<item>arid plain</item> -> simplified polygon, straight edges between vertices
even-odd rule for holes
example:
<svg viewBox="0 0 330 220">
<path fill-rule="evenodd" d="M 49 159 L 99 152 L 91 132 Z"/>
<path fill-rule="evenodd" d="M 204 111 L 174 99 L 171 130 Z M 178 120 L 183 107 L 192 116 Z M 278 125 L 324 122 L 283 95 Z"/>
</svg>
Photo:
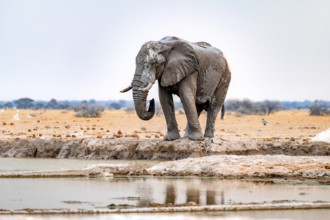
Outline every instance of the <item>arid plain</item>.
<svg viewBox="0 0 330 220">
<path fill-rule="evenodd" d="M 5 110 L 0 113 L 0 139 L 14 139 L 18 138 L 23 139 L 35 138 L 46 139 L 75 139 L 91 137 L 104 139 L 111 138 L 153 139 L 162 139 L 166 131 L 166 124 L 163 115 L 156 115 L 151 120 L 147 121 L 140 120 L 134 112 L 128 112 L 120 110 L 107 110 L 98 118 L 88 118 L 76 117 L 74 111 L 52 110 Z M 298 140 L 307 141 L 322 131 L 330 127 L 330 116 L 310 116 L 308 110 L 293 110 L 289 111 L 281 111 L 268 115 L 238 115 L 235 113 L 227 112 L 224 120 L 217 119 L 216 124 L 216 138 L 228 141 L 233 140 L 273 140 L 277 139 L 284 140 Z M 185 114 L 176 114 L 181 135 L 183 136 L 186 122 Z M 206 114 L 202 113 L 200 117 L 200 122 L 203 129 L 206 122 Z M 269 122 L 265 127 L 262 122 L 263 118 Z"/>
</svg>

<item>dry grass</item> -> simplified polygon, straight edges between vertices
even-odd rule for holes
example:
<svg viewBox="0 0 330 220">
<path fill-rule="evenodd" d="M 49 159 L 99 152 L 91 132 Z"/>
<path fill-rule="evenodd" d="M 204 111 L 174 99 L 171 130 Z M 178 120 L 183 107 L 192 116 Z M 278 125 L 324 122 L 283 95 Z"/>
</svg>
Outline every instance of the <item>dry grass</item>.
<svg viewBox="0 0 330 220">
<path fill-rule="evenodd" d="M 7 110 L 0 113 L 0 138 L 4 139 L 21 138 L 60 138 L 70 139 L 87 137 L 106 138 L 161 139 L 166 132 L 166 124 L 163 116 L 155 116 L 149 121 L 143 121 L 139 119 L 135 113 L 128 113 L 124 111 L 105 111 L 100 118 L 81 118 L 75 117 L 73 111 L 53 110 L 49 110 L 45 111 L 41 110 Z M 276 139 L 307 140 L 323 130 L 330 128 L 330 116 L 310 116 L 307 110 L 294 110 L 292 111 L 281 111 L 268 116 L 260 116 L 256 115 L 246 116 L 239 116 L 231 113 L 227 113 L 224 120 L 220 120 L 220 116 L 216 122 L 216 137 L 228 140 L 244 140 L 259 139 L 272 140 Z M 186 122 L 185 115 L 181 114 L 176 115 L 182 135 L 183 135 Z M 200 120 L 203 130 L 206 122 L 206 114 L 201 114 Z M 17 112 L 20 117 L 20 121 L 12 121 L 13 117 Z M 261 121 L 262 117 L 269 121 L 268 125 L 264 126 Z"/>
</svg>

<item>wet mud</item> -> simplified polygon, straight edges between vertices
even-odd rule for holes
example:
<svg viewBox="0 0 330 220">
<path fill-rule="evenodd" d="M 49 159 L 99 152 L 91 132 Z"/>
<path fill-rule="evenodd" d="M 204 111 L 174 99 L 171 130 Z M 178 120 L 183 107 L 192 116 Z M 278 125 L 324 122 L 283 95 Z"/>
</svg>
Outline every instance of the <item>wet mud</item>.
<svg viewBox="0 0 330 220">
<path fill-rule="evenodd" d="M 27 209 L 12 210 L 0 209 L 0 214 L 4 215 L 13 214 L 41 214 L 45 215 L 56 214 L 109 214 L 122 213 L 120 214 L 129 213 L 166 213 L 205 212 L 220 212 L 218 211 L 226 212 L 235 211 L 233 212 L 242 211 L 251 211 L 274 210 L 303 210 L 320 209 L 321 212 L 322 209 L 327 210 L 330 208 L 330 203 L 282 203 L 278 204 L 274 203 L 268 204 L 258 204 L 236 205 L 225 205 L 203 206 L 192 206 L 170 207 L 161 207 L 153 208 L 155 207 L 139 208 L 118 208 L 106 210 L 95 210 L 73 209 Z"/>
</svg>

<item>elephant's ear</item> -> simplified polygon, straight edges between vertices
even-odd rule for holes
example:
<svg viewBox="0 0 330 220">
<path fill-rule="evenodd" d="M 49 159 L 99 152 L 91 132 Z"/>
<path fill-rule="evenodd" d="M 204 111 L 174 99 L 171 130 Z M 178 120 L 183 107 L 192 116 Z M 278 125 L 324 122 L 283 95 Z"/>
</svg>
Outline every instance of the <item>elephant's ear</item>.
<svg viewBox="0 0 330 220">
<path fill-rule="evenodd" d="M 187 42 L 179 40 L 164 42 L 166 44 L 171 44 L 171 50 L 167 57 L 167 61 L 165 65 L 163 73 L 161 77 L 161 86 L 165 87 L 173 85 L 177 83 L 185 77 L 193 73 L 198 70 L 198 61 L 194 50 L 192 46 Z"/>
</svg>

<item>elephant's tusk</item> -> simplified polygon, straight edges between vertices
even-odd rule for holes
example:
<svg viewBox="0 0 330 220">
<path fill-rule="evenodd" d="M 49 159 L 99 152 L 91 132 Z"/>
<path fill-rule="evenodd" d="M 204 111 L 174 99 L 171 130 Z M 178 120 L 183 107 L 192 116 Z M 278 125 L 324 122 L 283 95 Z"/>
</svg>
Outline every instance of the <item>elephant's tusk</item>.
<svg viewBox="0 0 330 220">
<path fill-rule="evenodd" d="M 130 86 L 120 91 L 122 93 L 124 93 L 132 89 L 132 85 L 130 85 Z"/>
<path fill-rule="evenodd" d="M 150 90 L 153 84 L 154 83 L 150 83 L 144 88 L 140 88 L 137 90 L 144 92 L 146 92 Z"/>
</svg>

